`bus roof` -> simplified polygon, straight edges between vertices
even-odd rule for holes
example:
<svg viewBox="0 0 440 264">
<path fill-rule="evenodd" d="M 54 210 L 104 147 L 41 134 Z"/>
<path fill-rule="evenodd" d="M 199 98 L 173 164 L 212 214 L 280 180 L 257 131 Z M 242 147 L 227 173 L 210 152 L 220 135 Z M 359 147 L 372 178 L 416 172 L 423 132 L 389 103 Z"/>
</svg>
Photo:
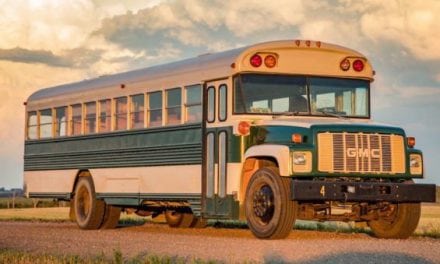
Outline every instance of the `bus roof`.
<svg viewBox="0 0 440 264">
<path fill-rule="evenodd" d="M 242 62 L 245 57 L 258 51 L 271 50 L 294 49 L 302 50 L 315 48 L 321 50 L 330 51 L 352 56 L 365 58 L 363 55 L 353 50 L 340 46 L 331 44 L 312 41 L 286 40 L 261 43 L 226 51 L 211 54 L 207 54 L 175 62 L 149 67 L 131 71 L 98 77 L 93 79 L 88 79 L 78 82 L 60 85 L 39 90 L 34 93 L 28 98 L 27 103 L 48 99 L 61 96 L 77 94 L 83 94 L 103 89 L 114 89 L 122 84 L 126 85 L 151 80 L 192 73 L 197 73 L 198 81 L 203 81 L 227 76 L 237 72 L 250 70 Z"/>
<path fill-rule="evenodd" d="M 234 58 L 245 48 L 231 50 L 212 54 L 201 55 L 197 57 L 160 65 L 140 69 L 109 75 L 100 76 L 100 77 L 92 79 L 88 79 L 81 81 L 42 89 L 32 94 L 28 99 L 28 101 L 32 101 L 62 95 L 85 92 L 91 90 L 117 86 L 124 84 L 140 82 L 144 80 L 159 78 L 173 74 L 178 74 L 191 72 L 213 67 L 229 67 Z"/>
</svg>

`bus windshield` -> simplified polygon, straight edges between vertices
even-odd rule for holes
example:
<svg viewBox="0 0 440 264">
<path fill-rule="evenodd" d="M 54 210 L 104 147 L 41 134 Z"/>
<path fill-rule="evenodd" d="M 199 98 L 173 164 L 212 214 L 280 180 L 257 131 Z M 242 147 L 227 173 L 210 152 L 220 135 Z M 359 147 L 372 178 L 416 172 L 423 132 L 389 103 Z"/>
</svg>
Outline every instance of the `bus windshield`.
<svg viewBox="0 0 440 264">
<path fill-rule="evenodd" d="M 342 117 L 359 117 L 364 118 L 369 117 L 369 81 L 365 80 L 321 77 L 310 77 L 300 76 L 278 75 L 245 74 L 234 77 L 234 110 L 236 114 L 297 115 L 329 116 Z"/>
</svg>

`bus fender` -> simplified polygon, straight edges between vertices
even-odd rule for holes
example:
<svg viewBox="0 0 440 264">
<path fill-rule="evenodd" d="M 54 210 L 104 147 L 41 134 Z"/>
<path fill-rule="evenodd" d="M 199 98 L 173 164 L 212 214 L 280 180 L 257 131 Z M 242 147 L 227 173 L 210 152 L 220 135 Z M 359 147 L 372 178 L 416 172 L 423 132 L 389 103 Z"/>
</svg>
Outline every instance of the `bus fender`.
<svg viewBox="0 0 440 264">
<path fill-rule="evenodd" d="M 271 144 L 265 144 L 263 145 L 258 145 L 250 147 L 245 153 L 244 160 L 247 160 L 248 158 L 269 157 L 274 158 L 277 162 L 279 169 L 280 176 L 290 176 L 290 149 L 286 146 Z"/>
</svg>

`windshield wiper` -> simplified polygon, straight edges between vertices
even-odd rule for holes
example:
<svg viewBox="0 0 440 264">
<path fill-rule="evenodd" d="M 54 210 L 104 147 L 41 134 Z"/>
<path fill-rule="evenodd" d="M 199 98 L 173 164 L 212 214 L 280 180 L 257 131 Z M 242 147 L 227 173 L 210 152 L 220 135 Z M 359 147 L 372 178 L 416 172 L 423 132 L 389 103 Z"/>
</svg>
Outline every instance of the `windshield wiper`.
<svg viewBox="0 0 440 264">
<path fill-rule="evenodd" d="M 340 119 L 344 119 L 344 120 L 348 119 L 347 117 L 340 115 L 326 111 L 320 110 L 322 111 L 317 111 L 320 113 L 325 115 L 326 116 L 336 117 Z"/>
</svg>

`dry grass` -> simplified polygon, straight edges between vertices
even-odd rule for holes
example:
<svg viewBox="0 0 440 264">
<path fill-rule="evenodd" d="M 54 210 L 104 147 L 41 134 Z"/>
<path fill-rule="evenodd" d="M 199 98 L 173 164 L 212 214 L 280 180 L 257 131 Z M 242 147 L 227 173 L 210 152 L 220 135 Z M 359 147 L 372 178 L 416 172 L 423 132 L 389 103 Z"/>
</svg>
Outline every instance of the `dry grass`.
<svg viewBox="0 0 440 264">
<path fill-rule="evenodd" d="M 419 223 L 418 227 L 416 231 L 416 235 L 426 236 L 436 238 L 440 238 L 440 204 L 436 203 L 438 204 L 424 204 L 422 207 L 422 216 Z"/>
<path fill-rule="evenodd" d="M 69 221 L 69 207 L 53 207 L 51 208 L 31 208 L 9 209 L 0 209 L 0 220 L 18 220 L 41 221 Z"/>
<path fill-rule="evenodd" d="M 165 256 L 152 254 L 130 258 L 124 257 L 119 250 L 114 250 L 112 258 L 107 257 L 102 254 L 91 257 L 83 257 L 76 255 L 71 255 L 39 254 L 15 251 L 14 250 L 0 249 L 0 263 L 21 264 L 95 264 L 104 264 L 108 263 L 115 264 L 131 263 L 136 264 L 162 264 L 160 263 L 169 264 L 174 263 L 178 264 L 191 263 L 197 264 L 210 263 L 218 263 L 217 261 L 209 260 L 203 260 L 195 258 L 189 258 L 174 256 Z"/>
<path fill-rule="evenodd" d="M 69 216 L 69 207 L 53 207 L 51 208 L 30 208 L 8 209 L 0 209 L 0 220 L 7 221 L 7 220 L 24 221 L 49 221 L 59 222 L 70 221 Z M 134 214 L 130 214 L 122 213 L 120 223 L 122 224 L 145 223 L 148 218 L 141 217 Z"/>
</svg>

